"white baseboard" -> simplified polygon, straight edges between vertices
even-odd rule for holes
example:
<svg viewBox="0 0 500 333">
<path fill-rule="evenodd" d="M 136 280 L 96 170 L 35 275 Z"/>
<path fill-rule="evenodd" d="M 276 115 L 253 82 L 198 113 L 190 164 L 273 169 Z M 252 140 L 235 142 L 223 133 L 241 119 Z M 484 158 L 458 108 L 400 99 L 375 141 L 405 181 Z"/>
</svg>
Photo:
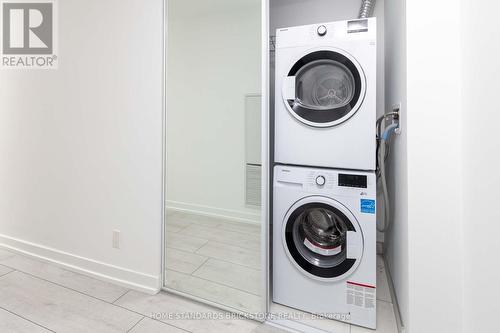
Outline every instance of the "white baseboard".
<svg viewBox="0 0 500 333">
<path fill-rule="evenodd" d="M 167 200 L 166 205 L 168 209 L 187 212 L 195 214 L 226 219 L 239 221 L 240 222 L 255 224 L 261 224 L 261 216 L 260 212 L 256 212 L 255 214 L 241 211 L 230 210 L 207 206 L 188 203 L 182 202 L 177 201 Z"/>
<path fill-rule="evenodd" d="M 116 284 L 126 288 L 142 292 L 153 295 L 159 292 L 162 286 L 160 275 L 156 276 L 146 274 L 83 257 L 78 256 L 41 245 L 14 238 L 0 234 L 0 247 L 21 254 L 43 261 L 53 264 L 62 268 L 94 278 Z"/>
</svg>

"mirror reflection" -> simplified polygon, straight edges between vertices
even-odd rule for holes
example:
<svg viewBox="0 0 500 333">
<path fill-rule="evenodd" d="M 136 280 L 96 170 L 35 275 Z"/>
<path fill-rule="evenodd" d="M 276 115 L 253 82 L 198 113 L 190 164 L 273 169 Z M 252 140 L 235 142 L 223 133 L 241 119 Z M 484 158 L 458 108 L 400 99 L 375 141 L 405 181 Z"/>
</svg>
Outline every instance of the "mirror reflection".
<svg viewBox="0 0 500 333">
<path fill-rule="evenodd" d="M 168 0 L 167 97 L 167 198 L 165 286 L 169 289 L 240 311 L 251 313 L 260 312 L 263 303 L 261 299 L 262 277 L 260 261 L 261 215 L 261 0 L 221 0 L 213 1 L 191 0 Z"/>
</svg>

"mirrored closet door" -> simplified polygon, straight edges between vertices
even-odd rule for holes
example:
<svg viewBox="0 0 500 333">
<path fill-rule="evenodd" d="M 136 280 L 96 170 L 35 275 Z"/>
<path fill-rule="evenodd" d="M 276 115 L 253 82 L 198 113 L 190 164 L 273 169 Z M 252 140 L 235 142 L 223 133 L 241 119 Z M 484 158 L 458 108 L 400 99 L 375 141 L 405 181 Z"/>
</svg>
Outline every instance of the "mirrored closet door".
<svg viewBox="0 0 500 333">
<path fill-rule="evenodd" d="M 261 0 L 218 0 L 214 1 L 194 0 L 168 0 L 167 87 L 167 215 L 165 229 L 165 288 L 226 308 L 248 313 L 262 312 L 261 229 Z"/>
</svg>

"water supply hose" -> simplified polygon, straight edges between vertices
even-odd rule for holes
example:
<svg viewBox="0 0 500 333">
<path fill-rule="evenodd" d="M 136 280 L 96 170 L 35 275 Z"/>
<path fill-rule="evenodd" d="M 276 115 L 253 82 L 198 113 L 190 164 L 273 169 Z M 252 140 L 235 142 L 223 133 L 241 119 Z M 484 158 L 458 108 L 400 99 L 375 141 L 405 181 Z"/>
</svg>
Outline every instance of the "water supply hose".
<svg viewBox="0 0 500 333">
<path fill-rule="evenodd" d="M 383 133 L 380 139 L 380 148 L 378 154 L 379 171 L 381 182 L 384 204 L 384 213 L 383 224 L 380 228 L 377 224 L 377 230 L 382 233 L 387 231 L 389 229 L 391 220 L 390 217 L 390 204 L 386 178 L 385 158 L 387 146 L 387 142 L 389 141 L 391 136 L 394 132 L 400 125 L 397 123 L 393 123 L 386 128 Z"/>
</svg>

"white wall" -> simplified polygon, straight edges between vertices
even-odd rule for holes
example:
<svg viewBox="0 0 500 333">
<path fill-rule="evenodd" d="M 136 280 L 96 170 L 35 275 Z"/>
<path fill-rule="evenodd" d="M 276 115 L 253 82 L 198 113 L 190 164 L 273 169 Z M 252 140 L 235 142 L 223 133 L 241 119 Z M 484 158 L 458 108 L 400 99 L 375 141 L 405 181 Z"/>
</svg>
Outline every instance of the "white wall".
<svg viewBox="0 0 500 333">
<path fill-rule="evenodd" d="M 389 271 L 392 278 L 403 323 L 405 326 L 409 316 L 408 263 L 408 227 L 407 146 L 407 138 L 406 69 L 406 1 L 398 0 L 385 0 L 385 96 L 386 110 L 391 110 L 393 105 L 401 103 L 400 116 L 400 125 L 402 129 L 401 135 L 393 137 L 390 157 L 388 161 L 388 187 L 391 205 L 391 226 L 387 232 L 385 239 L 385 256 Z"/>
<path fill-rule="evenodd" d="M 101 277 L 153 292 L 160 287 L 162 187 L 162 0 L 149 0 L 147 7 L 142 0 L 59 0 L 59 70 L 3 71 L 0 76 L 0 213 L 0 245 L 6 245 L 59 262 Z M 112 229 L 121 229 L 121 250 L 112 249 Z"/>
<path fill-rule="evenodd" d="M 496 254 L 500 252 L 500 245 L 498 241 L 500 213 L 497 209 L 496 189 L 500 186 L 500 177 L 496 171 L 500 168 L 500 156 L 497 152 L 500 142 L 497 136 L 500 108 L 495 101 L 498 94 L 498 85 L 500 48 L 497 42 L 499 4 L 495 1 L 462 0 L 436 3 L 431 1 L 407 2 L 407 117 L 406 127 L 408 146 L 408 232 L 409 292 L 407 332 L 492 332 L 498 330 L 497 310 L 500 293 L 494 284 L 500 277 L 498 265 L 493 264 Z M 398 262 L 394 259 L 394 267 L 398 270 Z M 393 257 L 397 258 L 398 251 L 394 249 Z"/>
<path fill-rule="evenodd" d="M 238 218 L 253 221 L 260 221 L 260 210 L 245 206 L 245 94 L 261 92 L 261 60 L 261 6 L 259 0 L 232 1 L 228 0 L 202 1 L 198 0 L 169 0 L 169 22 L 167 134 L 168 165 L 167 206 Z"/>
<path fill-rule="evenodd" d="M 460 4 L 453 0 L 439 1 L 407 1 L 407 128 L 402 130 L 407 132 L 408 198 L 409 318 L 407 325 L 410 333 L 429 332 L 462 332 L 462 319 L 464 315 L 462 301 L 464 258 L 462 228 L 462 148 L 461 83 Z"/>
<path fill-rule="evenodd" d="M 500 142 L 498 131 L 500 120 L 500 106 L 498 102 L 498 79 L 500 75 L 500 49 L 498 41 L 500 3 L 489 0 L 463 0 L 461 36 L 462 36 L 463 72 L 462 98 L 463 104 L 463 140 L 464 146 L 462 160 L 464 172 L 463 202 L 464 252 L 464 332 L 498 332 L 498 315 L 500 292 L 496 285 L 500 278 L 500 271 L 496 258 L 500 252 L 500 214 L 497 191 L 500 187 L 500 156 L 499 152 Z"/>
</svg>

